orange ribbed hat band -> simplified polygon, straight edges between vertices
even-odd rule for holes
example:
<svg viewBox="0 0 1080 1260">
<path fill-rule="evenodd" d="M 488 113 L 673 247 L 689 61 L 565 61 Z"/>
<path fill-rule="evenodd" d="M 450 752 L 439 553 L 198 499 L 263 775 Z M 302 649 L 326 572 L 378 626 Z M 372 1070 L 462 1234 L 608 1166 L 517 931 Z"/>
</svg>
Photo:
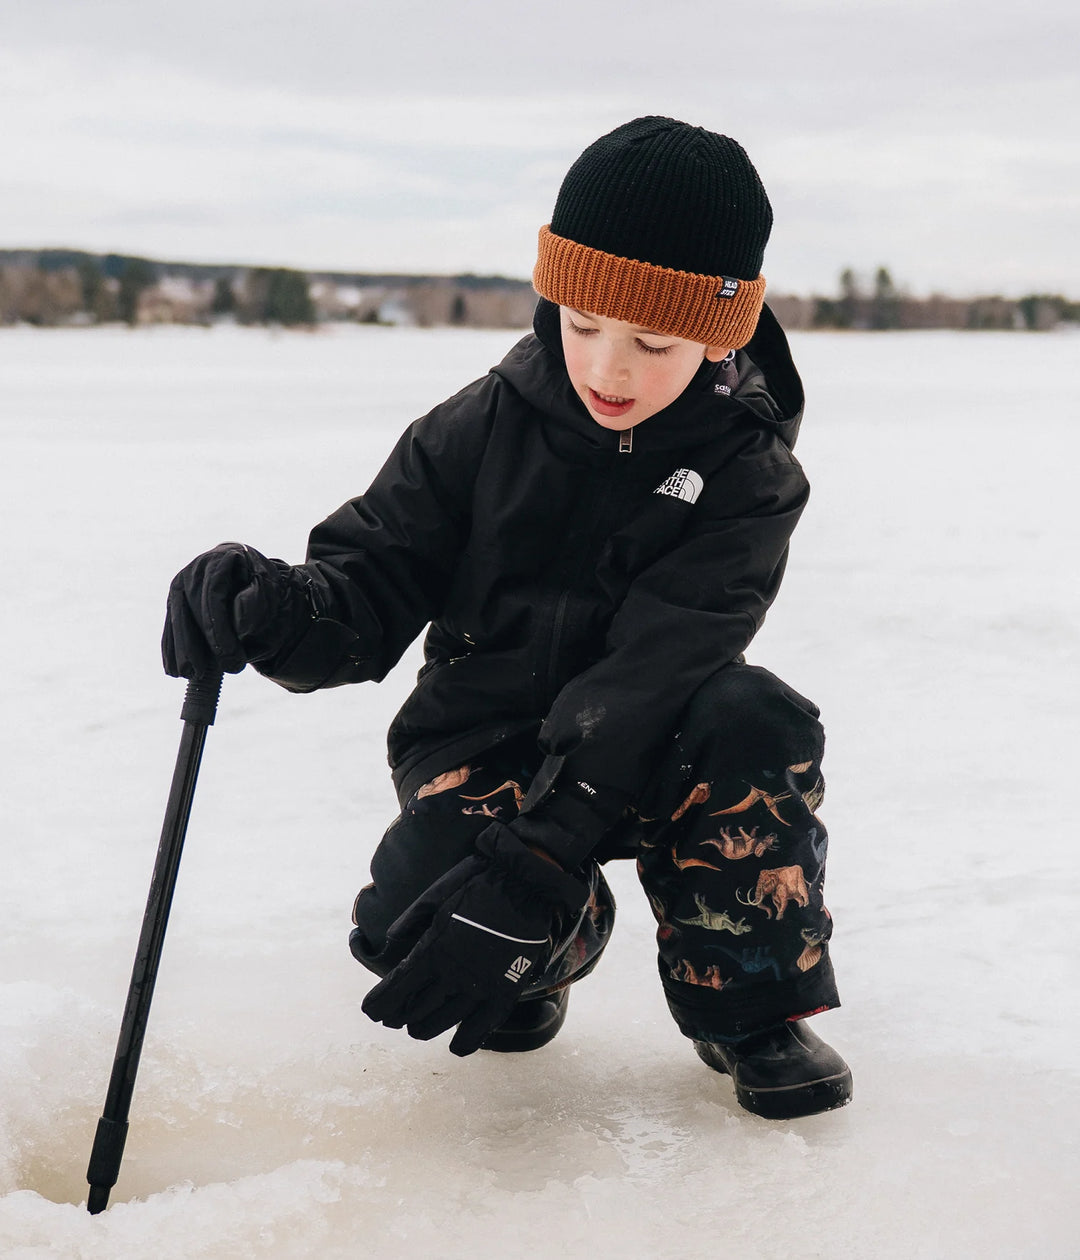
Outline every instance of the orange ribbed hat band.
<svg viewBox="0 0 1080 1260">
<path fill-rule="evenodd" d="M 540 229 L 538 258 L 532 279 L 539 295 L 554 303 L 584 312 L 620 320 L 663 334 L 730 349 L 744 347 L 753 337 L 764 300 L 765 280 L 761 274 L 755 280 L 701 275 L 616 256 L 555 235 L 546 225 Z"/>
</svg>

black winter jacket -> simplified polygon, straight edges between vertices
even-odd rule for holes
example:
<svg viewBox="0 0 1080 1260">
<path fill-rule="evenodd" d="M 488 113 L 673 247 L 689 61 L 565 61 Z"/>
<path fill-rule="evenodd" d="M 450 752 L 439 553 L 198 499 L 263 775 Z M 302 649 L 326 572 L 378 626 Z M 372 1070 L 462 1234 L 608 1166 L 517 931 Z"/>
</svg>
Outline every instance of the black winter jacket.
<svg viewBox="0 0 1080 1260">
<path fill-rule="evenodd" d="M 753 341 L 727 367 L 706 361 L 679 399 L 632 430 L 632 450 L 620 452 L 620 435 L 595 424 L 570 385 L 562 355 L 557 308 L 541 301 L 534 328 L 496 368 L 408 427 L 368 491 L 339 509 L 311 532 L 306 563 L 295 571 L 309 586 L 317 618 L 290 639 L 290 650 L 257 667 L 284 687 L 301 691 L 384 677 L 426 625 L 425 664 L 388 734 L 389 759 L 402 800 L 429 778 L 511 735 L 534 726 L 547 759 L 547 779 L 598 784 L 614 802 L 633 798 L 689 699 L 707 677 L 743 652 L 780 587 L 790 535 L 807 500 L 808 485 L 792 451 L 804 399 L 784 334 L 766 306 Z"/>
</svg>

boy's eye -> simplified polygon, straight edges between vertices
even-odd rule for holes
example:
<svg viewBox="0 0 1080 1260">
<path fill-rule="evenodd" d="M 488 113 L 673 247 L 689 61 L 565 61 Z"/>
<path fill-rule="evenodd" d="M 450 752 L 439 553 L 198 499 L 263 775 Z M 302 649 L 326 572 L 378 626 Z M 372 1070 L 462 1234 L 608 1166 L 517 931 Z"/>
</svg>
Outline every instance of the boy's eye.
<svg viewBox="0 0 1080 1260">
<path fill-rule="evenodd" d="M 635 343 L 642 352 L 652 355 L 663 355 L 669 353 L 674 346 L 670 345 L 659 347 L 649 345 L 639 339 L 635 339 Z M 588 336 L 598 333 L 598 329 L 579 325 L 570 318 L 567 322 L 570 329 L 575 333 L 582 336 Z"/>
</svg>

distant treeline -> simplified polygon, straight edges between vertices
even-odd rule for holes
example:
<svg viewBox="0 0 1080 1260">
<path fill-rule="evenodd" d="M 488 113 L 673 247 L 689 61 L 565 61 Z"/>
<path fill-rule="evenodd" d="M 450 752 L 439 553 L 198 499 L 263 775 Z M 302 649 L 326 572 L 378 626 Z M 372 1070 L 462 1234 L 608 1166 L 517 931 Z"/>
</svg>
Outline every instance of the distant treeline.
<svg viewBox="0 0 1080 1260">
<path fill-rule="evenodd" d="M 767 295 L 767 299 L 784 326 L 798 329 L 817 328 L 863 330 L 916 329 L 944 328 L 1047 331 L 1064 322 L 1080 322 L 1080 304 L 1059 295 L 1034 293 L 1014 300 L 994 294 L 961 299 L 938 294 L 923 298 L 911 297 L 896 286 L 888 269 L 879 266 L 870 282 L 863 282 L 852 268 L 840 272 L 837 295 L 804 297 Z"/>
<path fill-rule="evenodd" d="M 223 321 L 303 327 L 331 321 L 429 326 L 448 325 L 517 329 L 529 325 L 536 296 L 528 282 L 471 275 L 440 277 L 399 274 L 304 272 L 291 269 L 167 262 L 132 256 L 52 249 L 0 251 L 0 325 L 27 323 L 40 326 L 88 325 L 122 321 L 133 326 L 159 323 L 210 324 Z"/>
<path fill-rule="evenodd" d="M 60 249 L 0 251 L 0 325 L 75 326 L 122 322 L 132 326 L 165 323 L 207 325 L 222 321 L 304 327 L 332 321 L 406 325 L 523 328 L 530 324 L 536 296 L 529 282 L 494 276 L 434 276 L 335 272 L 307 273 L 291 269 L 165 262 L 138 257 Z M 864 330 L 951 328 L 1043 331 L 1080 319 L 1080 304 L 1053 294 L 1031 294 L 1015 300 L 999 296 L 914 298 L 897 287 L 887 269 L 881 266 L 867 283 L 850 268 L 842 271 L 835 296 L 768 294 L 768 301 L 786 327 Z"/>
</svg>

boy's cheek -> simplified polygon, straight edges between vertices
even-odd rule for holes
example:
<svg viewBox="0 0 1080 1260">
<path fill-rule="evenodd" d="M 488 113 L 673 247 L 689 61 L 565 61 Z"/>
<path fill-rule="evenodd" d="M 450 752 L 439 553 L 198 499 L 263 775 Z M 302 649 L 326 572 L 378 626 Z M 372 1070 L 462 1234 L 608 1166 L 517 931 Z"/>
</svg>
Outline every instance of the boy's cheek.
<svg viewBox="0 0 1080 1260">
<path fill-rule="evenodd" d="M 585 357 L 582 348 L 575 344 L 564 332 L 563 339 L 563 347 L 566 369 L 572 383 L 576 388 L 580 388 L 585 375 L 586 365 L 584 361 Z"/>
</svg>

